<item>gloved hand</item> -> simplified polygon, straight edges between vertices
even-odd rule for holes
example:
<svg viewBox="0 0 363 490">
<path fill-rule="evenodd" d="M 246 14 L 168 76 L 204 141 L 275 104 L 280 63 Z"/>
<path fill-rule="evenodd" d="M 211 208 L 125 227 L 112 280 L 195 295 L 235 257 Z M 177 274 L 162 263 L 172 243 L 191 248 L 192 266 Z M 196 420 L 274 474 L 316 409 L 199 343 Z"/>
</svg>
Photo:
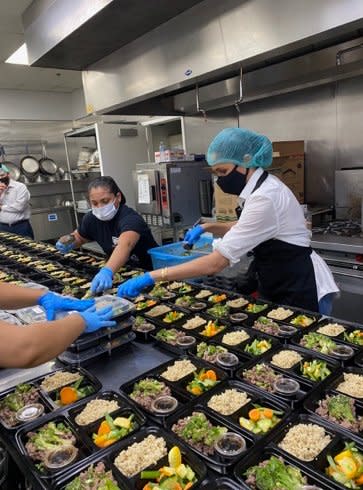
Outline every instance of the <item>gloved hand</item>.
<svg viewBox="0 0 363 490">
<path fill-rule="evenodd" d="M 117 325 L 116 321 L 111 320 L 113 315 L 112 306 L 109 306 L 97 311 L 95 306 L 94 306 L 80 313 L 86 324 L 85 332 L 90 333 L 94 332 L 102 328 L 109 327 L 113 327 Z"/>
<path fill-rule="evenodd" d="M 205 232 L 204 228 L 200 225 L 197 225 L 190 229 L 189 229 L 184 238 L 184 242 L 191 246 L 193 246 L 199 239 L 201 235 Z"/>
<path fill-rule="evenodd" d="M 92 294 L 98 293 L 111 288 L 113 283 L 113 272 L 110 268 L 106 267 L 104 267 L 100 269 L 100 270 L 93 279 L 91 285 L 91 290 Z"/>
<path fill-rule="evenodd" d="M 121 297 L 127 296 L 128 297 L 135 297 L 139 295 L 143 289 L 144 289 L 155 284 L 154 280 L 151 276 L 149 272 L 134 278 L 128 280 L 119 286 L 117 295 Z"/>
<path fill-rule="evenodd" d="M 67 311 L 83 311 L 93 306 L 95 301 L 93 299 L 85 300 L 81 300 L 75 299 L 50 292 L 47 292 L 39 298 L 38 303 L 41 306 L 45 309 L 46 313 L 47 320 L 50 321 L 54 320 L 56 312 L 60 310 Z"/>
<path fill-rule="evenodd" d="M 75 244 L 74 242 L 72 243 L 65 244 L 61 242 L 58 240 L 55 245 L 58 251 L 65 254 L 66 253 L 67 253 L 74 249 Z"/>
</svg>

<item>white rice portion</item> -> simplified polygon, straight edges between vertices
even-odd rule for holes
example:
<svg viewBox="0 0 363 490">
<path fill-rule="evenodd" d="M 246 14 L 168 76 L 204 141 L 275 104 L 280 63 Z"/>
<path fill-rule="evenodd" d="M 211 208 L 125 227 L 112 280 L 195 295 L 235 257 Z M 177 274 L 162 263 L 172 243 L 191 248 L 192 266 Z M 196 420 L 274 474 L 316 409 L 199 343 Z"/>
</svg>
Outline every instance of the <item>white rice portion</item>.
<svg viewBox="0 0 363 490">
<path fill-rule="evenodd" d="M 335 337 L 339 335 L 345 331 L 345 327 L 339 324 L 335 323 L 330 323 L 320 327 L 317 331 L 317 332 L 331 337 Z"/>
<path fill-rule="evenodd" d="M 245 392 L 234 389 L 226 389 L 223 393 L 216 395 L 212 396 L 208 402 L 208 407 L 221 414 L 227 416 L 231 415 L 241 408 L 243 406 L 247 404 L 250 400 Z"/>
<path fill-rule="evenodd" d="M 293 312 L 292 310 L 281 307 L 278 307 L 278 308 L 271 310 L 267 315 L 267 317 L 272 319 L 279 320 L 284 320 L 293 314 Z"/>
<path fill-rule="evenodd" d="M 203 289 L 194 297 L 198 299 L 203 299 L 213 294 L 212 293 L 212 292 L 206 289 Z"/>
<path fill-rule="evenodd" d="M 203 318 L 199 316 L 194 316 L 196 317 L 191 318 L 185 322 L 182 326 L 184 329 L 188 329 L 189 330 L 197 328 L 207 323 L 207 321 Z"/>
<path fill-rule="evenodd" d="M 65 371 L 59 371 L 54 374 L 47 376 L 42 382 L 40 386 L 44 391 L 49 392 L 78 381 L 82 376 L 77 372 L 72 373 Z"/>
<path fill-rule="evenodd" d="M 165 440 L 161 437 L 155 437 L 154 435 L 150 435 L 138 443 L 134 443 L 126 449 L 120 452 L 114 462 L 117 468 L 127 477 L 131 477 L 140 472 L 149 466 L 155 464 L 163 457 L 167 454 L 167 449 Z"/>
<path fill-rule="evenodd" d="M 227 306 L 236 308 L 240 308 L 246 305 L 249 301 L 243 298 L 238 298 L 231 300 L 227 301 Z"/>
<path fill-rule="evenodd" d="M 363 376 L 358 374 L 350 373 L 344 373 L 344 381 L 337 386 L 336 390 L 340 392 L 356 398 L 363 398 Z"/>
<path fill-rule="evenodd" d="M 290 350 L 281 350 L 281 351 L 273 356 L 271 360 L 271 364 L 272 364 L 279 367 L 284 369 L 288 369 L 292 367 L 303 359 L 301 355 L 298 352 Z"/>
<path fill-rule="evenodd" d="M 191 361 L 187 359 L 177 361 L 172 365 L 167 368 L 161 375 L 165 379 L 169 381 L 175 382 L 193 372 L 197 369 Z"/>
<path fill-rule="evenodd" d="M 331 437 L 327 434 L 323 428 L 315 424 L 297 424 L 290 429 L 282 440 L 278 445 L 282 449 L 299 459 L 305 461 L 311 461 L 320 454 L 320 452 L 331 442 Z"/>
<path fill-rule="evenodd" d="M 238 330 L 238 331 L 231 332 L 224 334 L 223 338 L 222 339 L 222 343 L 229 345 L 237 345 L 246 340 L 250 338 L 246 331 L 242 330 Z"/>
<path fill-rule="evenodd" d="M 94 399 L 89 402 L 82 411 L 76 416 L 75 420 L 77 424 L 82 426 L 87 425 L 105 416 L 105 415 L 113 412 L 119 408 L 119 405 L 117 401 L 113 400 Z"/>
</svg>

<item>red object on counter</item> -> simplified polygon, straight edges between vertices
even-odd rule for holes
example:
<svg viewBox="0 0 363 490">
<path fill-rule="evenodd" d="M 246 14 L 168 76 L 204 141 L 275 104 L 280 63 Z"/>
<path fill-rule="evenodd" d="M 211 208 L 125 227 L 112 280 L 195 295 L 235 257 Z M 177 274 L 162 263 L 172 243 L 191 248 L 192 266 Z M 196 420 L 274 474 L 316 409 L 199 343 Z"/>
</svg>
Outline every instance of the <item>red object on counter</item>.
<svg viewBox="0 0 363 490">
<path fill-rule="evenodd" d="M 355 260 L 360 263 L 362 263 L 363 261 L 363 255 L 359 254 L 358 253 L 355 257 Z"/>
</svg>

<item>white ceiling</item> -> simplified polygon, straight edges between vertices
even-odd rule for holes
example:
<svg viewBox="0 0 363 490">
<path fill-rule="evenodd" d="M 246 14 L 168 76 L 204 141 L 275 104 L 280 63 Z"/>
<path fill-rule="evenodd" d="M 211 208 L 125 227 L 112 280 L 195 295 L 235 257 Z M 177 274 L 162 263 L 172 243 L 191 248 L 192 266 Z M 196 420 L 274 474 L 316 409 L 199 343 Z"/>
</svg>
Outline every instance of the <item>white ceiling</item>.
<svg viewBox="0 0 363 490">
<path fill-rule="evenodd" d="M 48 69 L 18 65 L 12 65 L 4 62 L 24 41 L 22 22 L 21 17 L 24 11 L 32 2 L 32 0 L 0 0 L 0 89 L 8 89 L 65 92 L 70 92 L 81 87 L 82 85 L 80 72 L 65 70 Z"/>
</svg>

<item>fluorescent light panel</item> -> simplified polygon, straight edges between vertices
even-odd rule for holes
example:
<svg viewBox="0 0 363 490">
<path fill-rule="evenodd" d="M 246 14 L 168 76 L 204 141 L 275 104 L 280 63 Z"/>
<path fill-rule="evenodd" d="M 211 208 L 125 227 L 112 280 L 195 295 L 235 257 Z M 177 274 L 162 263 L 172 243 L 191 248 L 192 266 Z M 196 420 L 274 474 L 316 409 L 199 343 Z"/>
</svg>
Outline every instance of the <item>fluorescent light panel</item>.
<svg viewBox="0 0 363 490">
<path fill-rule="evenodd" d="M 26 43 L 24 43 L 5 61 L 7 63 L 25 65 L 29 65 L 28 54 L 27 47 Z"/>
</svg>

